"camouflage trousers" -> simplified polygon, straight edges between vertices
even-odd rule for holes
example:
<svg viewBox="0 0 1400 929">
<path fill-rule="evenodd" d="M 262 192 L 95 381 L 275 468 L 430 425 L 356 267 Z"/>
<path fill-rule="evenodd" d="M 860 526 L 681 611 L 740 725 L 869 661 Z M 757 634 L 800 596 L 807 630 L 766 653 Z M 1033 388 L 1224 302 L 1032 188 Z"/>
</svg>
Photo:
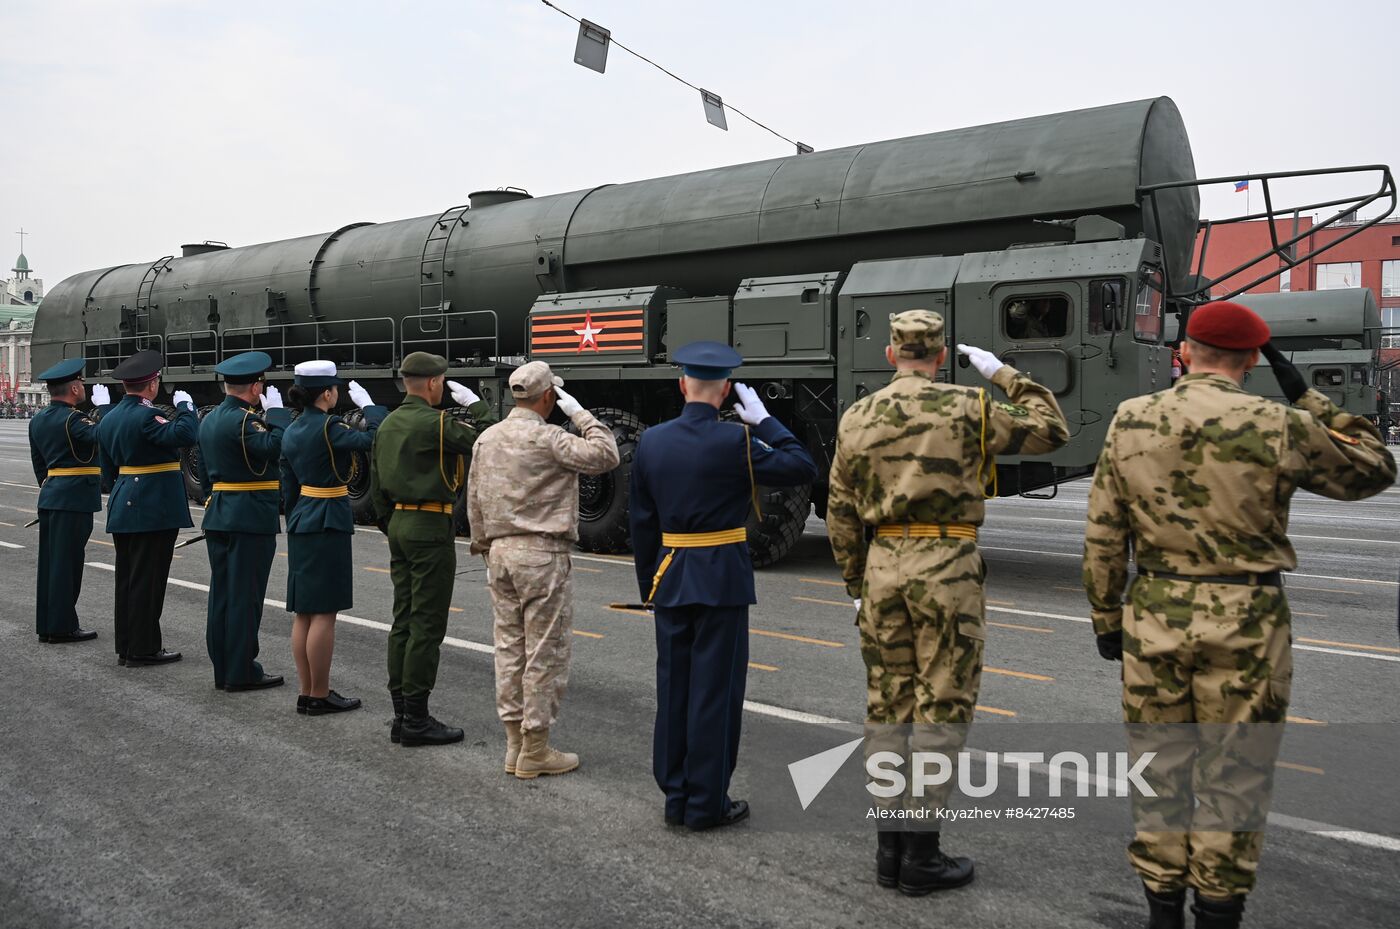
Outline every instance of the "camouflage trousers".
<svg viewBox="0 0 1400 929">
<path fill-rule="evenodd" d="M 493 603 L 497 713 L 503 722 L 520 722 L 523 731 L 548 730 L 555 721 L 568 680 L 571 653 L 573 592 L 570 554 L 566 551 L 542 550 L 523 541 L 495 540 L 486 558 L 490 572 L 489 588 Z"/>
<path fill-rule="evenodd" d="M 1291 616 L 1282 588 L 1200 583 L 1138 577 L 1132 584 L 1124 616 L 1123 709 L 1129 724 L 1200 724 L 1165 727 L 1135 726 L 1134 750 L 1149 742 L 1156 753 L 1148 780 L 1158 798 L 1134 800 L 1136 834 L 1127 855 L 1148 888 L 1164 892 L 1190 885 L 1209 898 L 1223 898 L 1247 893 L 1254 887 L 1277 754 L 1289 699 L 1291 679 Z M 1166 729 L 1174 734 L 1168 739 L 1150 733 Z M 1227 827 L 1247 823 L 1253 828 Z"/>
<path fill-rule="evenodd" d="M 877 538 L 870 544 L 862 587 L 862 606 L 857 619 L 867 679 L 867 714 L 865 758 L 882 751 L 893 751 L 908 759 L 910 751 L 940 752 L 953 761 L 962 748 L 975 711 L 982 668 L 985 632 L 984 563 L 974 542 L 957 540 Z M 889 798 L 882 806 L 941 808 L 956 780 L 955 776 L 923 797 Z"/>
</svg>

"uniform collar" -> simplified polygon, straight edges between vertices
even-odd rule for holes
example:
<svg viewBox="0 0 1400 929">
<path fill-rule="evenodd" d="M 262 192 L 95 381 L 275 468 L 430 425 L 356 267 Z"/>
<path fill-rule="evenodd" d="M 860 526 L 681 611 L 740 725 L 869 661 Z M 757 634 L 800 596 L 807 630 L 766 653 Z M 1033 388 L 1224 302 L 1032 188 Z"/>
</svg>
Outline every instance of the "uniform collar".
<svg viewBox="0 0 1400 929">
<path fill-rule="evenodd" d="M 683 408 L 680 418 L 701 421 L 713 421 L 718 419 L 719 410 L 707 402 L 687 402 Z"/>
<path fill-rule="evenodd" d="M 425 399 L 416 395 L 406 394 L 401 405 L 416 405 L 432 409 Z"/>
<path fill-rule="evenodd" d="M 545 423 L 544 418 L 537 412 L 531 409 L 520 406 L 514 406 L 507 415 L 507 419 L 517 419 L 540 423 Z"/>
<path fill-rule="evenodd" d="M 902 378 L 915 377 L 922 378 L 931 382 L 936 382 L 935 377 L 923 371 L 915 369 L 904 369 L 896 371 L 892 378 L 892 382 Z"/>
<path fill-rule="evenodd" d="M 1177 380 L 1178 385 L 1190 383 L 1209 383 L 1222 388 L 1240 392 L 1244 392 L 1242 386 L 1227 376 L 1213 373 L 1187 373 Z"/>
<path fill-rule="evenodd" d="M 229 406 L 242 410 L 248 410 L 257 411 L 257 404 L 251 404 L 241 399 L 231 395 L 226 395 L 222 405 Z"/>
<path fill-rule="evenodd" d="M 134 405 L 140 405 L 147 406 L 151 405 L 145 398 L 132 394 L 125 394 L 120 402 L 125 403 L 130 403 Z"/>
<path fill-rule="evenodd" d="M 49 406 L 63 406 L 74 407 L 75 404 L 56 398 L 51 398 L 50 401 Z"/>
</svg>

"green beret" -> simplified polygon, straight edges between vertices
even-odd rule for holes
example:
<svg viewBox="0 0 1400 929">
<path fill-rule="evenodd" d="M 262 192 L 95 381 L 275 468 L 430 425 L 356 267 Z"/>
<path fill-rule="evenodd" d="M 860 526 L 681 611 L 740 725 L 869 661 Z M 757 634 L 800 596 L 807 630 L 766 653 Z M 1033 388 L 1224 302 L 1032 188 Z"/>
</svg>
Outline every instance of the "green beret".
<svg viewBox="0 0 1400 929">
<path fill-rule="evenodd" d="M 415 351 L 404 358 L 400 368 L 400 374 L 408 376 L 431 377 L 447 374 L 448 362 L 444 357 L 426 352 Z"/>
</svg>

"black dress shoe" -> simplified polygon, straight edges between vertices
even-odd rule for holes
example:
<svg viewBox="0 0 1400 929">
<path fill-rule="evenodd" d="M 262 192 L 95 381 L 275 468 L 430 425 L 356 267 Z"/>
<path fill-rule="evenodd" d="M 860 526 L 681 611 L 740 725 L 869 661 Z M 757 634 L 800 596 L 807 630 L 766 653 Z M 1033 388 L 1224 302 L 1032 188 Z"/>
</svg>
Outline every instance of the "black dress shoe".
<svg viewBox="0 0 1400 929">
<path fill-rule="evenodd" d="M 307 712 L 307 702 L 311 699 L 308 695 L 302 694 L 297 696 L 296 708 L 296 712 L 301 715 L 305 715 Z"/>
<path fill-rule="evenodd" d="M 684 825 L 684 819 L 683 815 L 676 815 L 666 814 L 664 818 L 666 826 L 677 827 Z"/>
<path fill-rule="evenodd" d="M 181 652 L 174 652 L 163 649 L 155 653 L 148 655 L 130 655 L 125 660 L 125 664 L 130 667 L 160 665 L 179 661 L 182 657 Z"/>
<path fill-rule="evenodd" d="M 98 632 L 79 628 L 70 633 L 40 635 L 40 642 L 55 644 L 62 643 L 74 643 L 95 640 L 98 636 Z"/>
<path fill-rule="evenodd" d="M 280 675 L 270 675 L 264 674 L 259 680 L 238 684 L 227 683 L 224 688 L 227 692 L 239 692 L 266 689 L 283 685 L 285 679 Z"/>
<path fill-rule="evenodd" d="M 127 666 L 128 662 L 128 657 L 124 655 L 119 655 L 117 661 L 118 659 L 118 665 L 123 667 Z"/>
<path fill-rule="evenodd" d="M 729 810 L 718 820 L 702 821 L 687 824 L 687 828 L 693 831 L 702 831 L 715 828 L 733 825 L 748 818 L 750 810 L 749 805 L 746 800 L 735 800 L 731 802 Z"/>
<path fill-rule="evenodd" d="M 351 711 L 357 709 L 361 706 L 361 700 L 357 698 L 347 698 L 340 695 L 332 689 L 325 698 L 308 697 L 305 712 L 310 716 L 314 716 Z"/>
</svg>

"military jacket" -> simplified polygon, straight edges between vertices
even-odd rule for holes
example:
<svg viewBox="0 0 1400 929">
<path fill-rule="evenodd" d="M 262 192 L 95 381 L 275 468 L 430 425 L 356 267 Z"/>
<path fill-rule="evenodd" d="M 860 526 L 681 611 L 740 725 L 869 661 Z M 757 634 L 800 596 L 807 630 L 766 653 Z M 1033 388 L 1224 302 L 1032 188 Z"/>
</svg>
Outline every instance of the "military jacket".
<svg viewBox="0 0 1400 929">
<path fill-rule="evenodd" d="M 859 597 L 866 563 L 866 527 L 905 523 L 980 525 L 984 520 L 987 489 L 993 473 L 995 456 L 1002 453 L 1044 454 L 1063 446 L 1068 439 L 1068 425 L 1051 391 L 1006 364 L 991 379 L 1011 402 L 996 401 L 982 388 L 938 382 L 920 371 L 897 371 L 889 385 L 855 402 L 841 418 L 830 479 L 827 521 L 830 543 L 851 597 Z"/>
<path fill-rule="evenodd" d="M 617 468 L 620 454 L 611 430 L 585 409 L 572 417 L 578 436 L 545 421 L 537 412 L 517 406 L 499 423 L 483 431 L 474 448 L 468 483 L 472 553 L 484 553 L 496 539 L 520 536 L 532 538 L 537 546 L 542 538 L 556 543 L 556 550 L 568 550 L 578 538 L 579 473 L 598 474 Z"/>
<path fill-rule="evenodd" d="M 644 601 L 652 589 L 654 575 L 665 555 L 662 533 L 707 533 L 744 527 L 753 506 L 754 484 L 784 487 L 805 484 L 817 479 L 817 466 L 803 444 L 772 415 L 747 431 L 742 424 L 720 420 L 716 408 L 706 403 L 687 403 L 678 417 L 645 430 L 639 441 L 630 476 L 630 525 L 639 590 Z M 735 606 L 756 603 L 750 552 L 746 541 L 710 547 L 677 549 L 653 601 L 664 608 L 684 605 Z"/>
<path fill-rule="evenodd" d="M 465 456 L 469 455 L 478 433 L 478 428 L 458 421 L 447 412 L 435 409 L 420 397 L 409 395 L 398 408 L 388 414 L 376 434 L 371 455 L 371 498 L 381 520 L 391 518 L 396 503 L 438 502 L 452 505 L 466 477 Z M 469 414 L 478 427 L 496 422 L 487 401 L 479 401 L 468 408 Z"/>
<path fill-rule="evenodd" d="M 34 474 L 41 487 L 37 505 L 41 509 L 81 512 L 98 512 L 101 508 L 101 479 L 99 474 L 85 475 L 49 475 L 51 469 L 100 468 L 97 421 L 88 414 L 68 404 L 55 400 L 30 420 L 28 430 Z"/>
<path fill-rule="evenodd" d="M 279 533 L 280 474 L 279 465 L 283 430 L 291 423 L 290 411 L 283 408 L 260 411 L 260 407 L 227 395 L 224 401 L 206 414 L 199 427 L 200 484 L 208 499 L 201 527 L 205 530 L 259 534 Z M 218 484 L 265 484 L 268 489 L 246 490 L 220 490 Z"/>
<path fill-rule="evenodd" d="M 99 422 L 98 431 L 104 479 L 112 483 L 106 528 L 109 533 L 140 533 L 192 527 L 185 486 L 180 469 L 135 475 L 119 473 L 121 468 L 179 463 L 181 449 L 195 445 L 198 439 L 199 419 L 192 406 L 185 404 L 177 407 L 174 420 L 170 420 L 147 400 L 128 394 L 120 402 L 109 407 Z"/>
<path fill-rule="evenodd" d="M 1094 628 L 1099 635 L 1121 628 L 1122 597 L 1132 543 L 1140 568 L 1190 575 L 1233 575 L 1294 569 L 1298 561 L 1287 534 L 1289 498 L 1300 488 L 1334 499 L 1353 500 L 1374 495 L 1393 483 L 1397 467 L 1377 428 L 1364 418 L 1343 411 L 1314 389 L 1304 394 L 1293 408 L 1251 394 L 1225 376 L 1189 373 L 1167 390 L 1125 401 L 1118 408 L 1098 463 L 1090 494 L 1082 580 L 1093 609 Z"/>
<path fill-rule="evenodd" d="M 387 407 L 372 404 L 362 410 L 367 429 L 359 431 L 337 415 L 329 414 L 315 407 L 307 407 L 284 433 L 281 445 L 281 477 L 287 533 L 306 533 L 332 531 L 350 533 L 354 531 L 353 513 L 348 497 L 321 498 L 301 495 L 301 487 L 331 488 L 348 484 L 354 475 L 354 452 L 370 452 L 378 427 L 388 414 Z"/>
</svg>

